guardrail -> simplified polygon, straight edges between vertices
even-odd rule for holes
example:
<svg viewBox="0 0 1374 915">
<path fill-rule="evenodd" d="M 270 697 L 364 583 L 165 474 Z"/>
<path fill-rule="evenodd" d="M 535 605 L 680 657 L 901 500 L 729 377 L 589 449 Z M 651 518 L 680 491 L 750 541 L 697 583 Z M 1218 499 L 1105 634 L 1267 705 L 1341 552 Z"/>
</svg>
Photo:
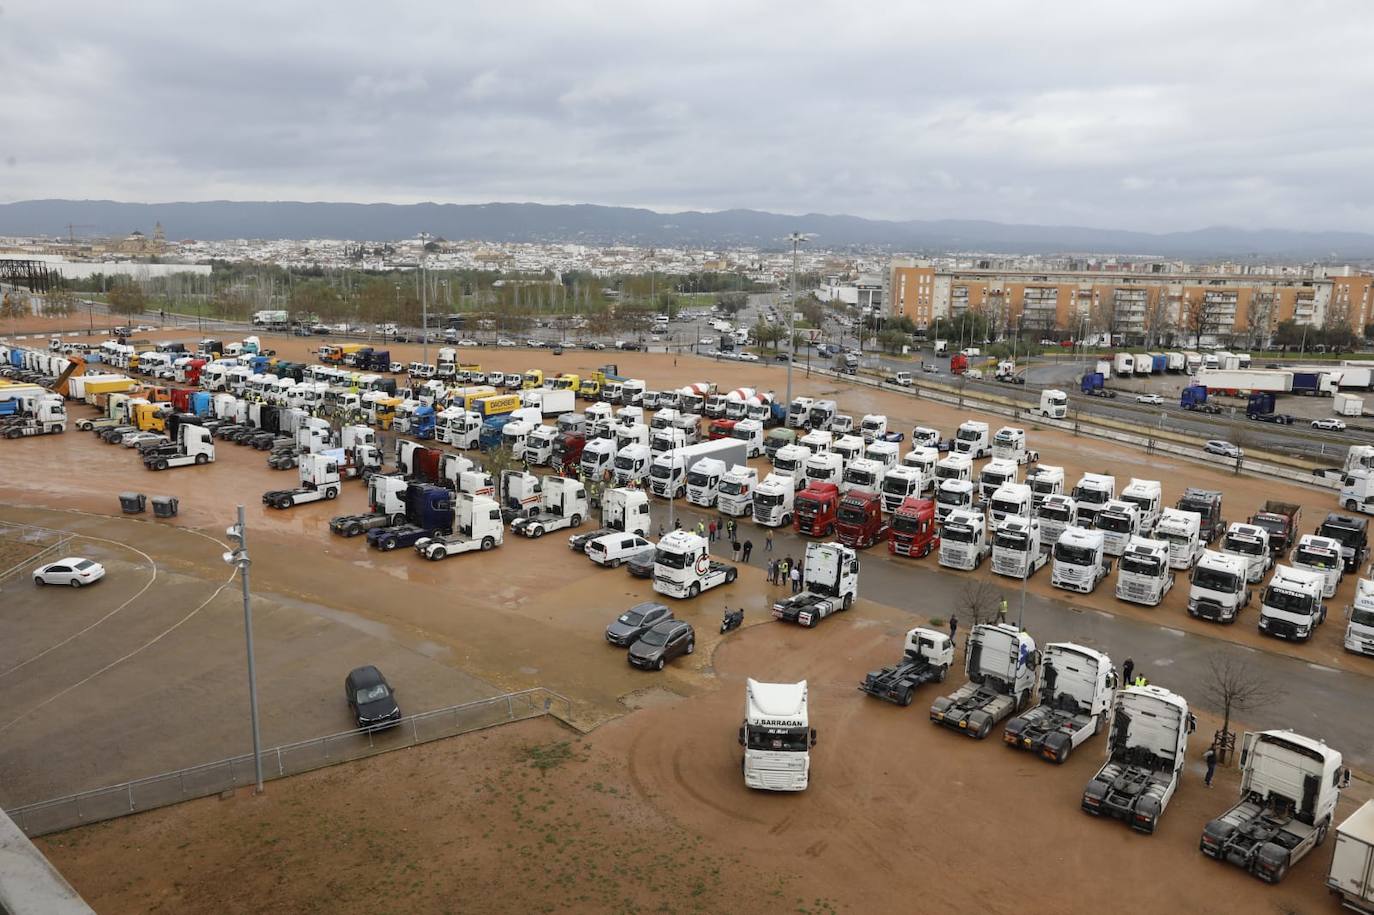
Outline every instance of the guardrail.
<svg viewBox="0 0 1374 915">
<path fill-rule="evenodd" d="M 35 552 L 8 568 L 0 571 L 0 584 L 26 567 L 38 562 L 65 548 L 74 536 L 70 532 L 7 522 L 0 525 L 0 544 L 16 541 L 36 546 Z"/>
<path fill-rule="evenodd" d="M 541 687 L 492 697 L 404 717 L 396 727 L 383 731 L 351 730 L 263 750 L 264 780 L 274 780 L 515 721 L 550 715 L 566 722 L 571 716 L 571 702 L 566 697 Z M 30 838 L 220 793 L 255 784 L 254 756 L 247 754 L 10 809 L 5 811 Z"/>
</svg>

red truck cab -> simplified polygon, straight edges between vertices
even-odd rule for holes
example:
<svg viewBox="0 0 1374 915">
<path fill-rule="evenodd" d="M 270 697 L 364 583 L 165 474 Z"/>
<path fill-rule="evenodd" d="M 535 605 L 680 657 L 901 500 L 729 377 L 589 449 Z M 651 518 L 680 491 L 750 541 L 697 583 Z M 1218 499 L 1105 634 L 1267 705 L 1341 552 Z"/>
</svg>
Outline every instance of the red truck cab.
<svg viewBox="0 0 1374 915">
<path fill-rule="evenodd" d="M 794 504 L 794 529 L 798 534 L 823 537 L 832 535 L 836 529 L 839 498 L 839 488 L 832 482 L 810 482 L 805 488 L 796 494 Z"/>
<path fill-rule="evenodd" d="M 575 475 L 579 468 L 583 451 L 586 443 L 586 436 L 582 434 L 570 433 L 563 433 L 555 440 L 551 462 L 552 468 L 558 473 L 565 476 L 571 474 Z"/>
<path fill-rule="evenodd" d="M 191 407 L 190 398 L 196 392 L 192 389 L 176 388 L 172 388 L 169 393 L 171 402 L 175 411 L 179 413 L 189 413 L 194 412 Z"/>
<path fill-rule="evenodd" d="M 887 547 L 891 554 L 920 558 L 939 548 L 940 539 L 935 517 L 935 504 L 933 500 L 907 497 L 892 516 Z"/>
<path fill-rule="evenodd" d="M 962 375 L 968 370 L 968 358 L 961 353 L 956 353 L 950 357 L 950 373 L 956 375 Z"/>
<path fill-rule="evenodd" d="M 881 541 L 887 540 L 889 536 L 889 525 L 882 515 L 882 501 L 878 494 L 865 490 L 852 490 L 840 500 L 837 515 L 836 529 L 838 542 L 855 549 L 866 549 Z"/>
<path fill-rule="evenodd" d="M 714 440 L 732 437 L 734 428 L 737 421 L 732 419 L 716 419 L 709 424 L 708 431 L 708 440 Z"/>
</svg>

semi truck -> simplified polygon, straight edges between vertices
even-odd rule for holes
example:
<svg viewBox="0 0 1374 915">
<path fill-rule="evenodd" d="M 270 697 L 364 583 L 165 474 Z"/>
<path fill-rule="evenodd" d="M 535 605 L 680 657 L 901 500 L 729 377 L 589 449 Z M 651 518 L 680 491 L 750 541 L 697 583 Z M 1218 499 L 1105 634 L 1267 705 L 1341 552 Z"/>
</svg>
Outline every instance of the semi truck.
<svg viewBox="0 0 1374 915">
<path fill-rule="evenodd" d="M 1092 473 L 1084 473 L 1070 492 L 1077 506 L 1079 522 L 1087 527 L 1093 525 L 1098 512 L 1104 504 L 1115 498 L 1115 476 Z"/>
<path fill-rule="evenodd" d="M 1031 488 L 1033 503 L 1036 508 L 1049 496 L 1063 493 L 1065 478 L 1063 466 L 1039 464 L 1036 468 L 1027 474 L 1024 482 Z"/>
<path fill-rule="evenodd" d="M 1009 483 L 1017 483 L 1018 465 L 1011 461 L 994 458 L 987 462 L 981 470 L 978 479 L 979 488 L 978 493 L 978 501 L 986 503 L 999 488 Z"/>
<path fill-rule="evenodd" d="M 1035 518 L 1040 522 L 1042 543 L 1051 546 L 1058 543 L 1060 537 L 1066 529 L 1078 526 L 1076 502 L 1069 496 L 1061 493 L 1048 495 L 1035 509 Z"/>
<path fill-rule="evenodd" d="M 1220 622 L 1233 622 L 1251 599 L 1251 591 L 1246 587 L 1248 563 L 1242 558 L 1206 549 L 1197 561 L 1191 574 L 1187 607 L 1189 614 L 1197 618 Z"/>
<path fill-rule="evenodd" d="M 1009 461 L 1016 464 L 1035 463 L 1039 461 L 1039 452 L 1026 447 L 1026 433 L 1024 429 L 1017 427 L 1005 426 L 998 429 L 993 438 L 991 455 L 994 460 Z"/>
<path fill-rule="evenodd" d="M 992 550 L 987 537 L 985 517 L 981 511 L 966 509 L 953 509 L 946 517 L 942 525 L 938 562 L 941 566 L 968 571 L 976 570 Z"/>
<path fill-rule="evenodd" d="M 215 461 L 215 449 L 210 430 L 204 426 L 186 422 L 176 423 L 174 430 L 169 430 L 169 438 L 174 450 L 150 452 L 144 455 L 144 464 L 147 469 L 160 471 L 175 467 L 206 464 Z"/>
<path fill-rule="evenodd" d="M 1139 520 L 1139 533 L 1146 534 L 1152 532 L 1158 521 L 1162 507 L 1162 487 L 1159 481 L 1132 478 L 1122 490 L 1119 498 L 1123 501 L 1134 504 L 1138 508 Z"/>
<path fill-rule="evenodd" d="M 860 566 L 855 550 L 838 543 L 813 543 L 807 543 L 802 580 L 802 591 L 774 603 L 771 608 L 774 618 L 784 622 L 793 622 L 809 628 L 816 626 L 820 620 L 837 612 L 848 610 L 857 595 Z"/>
<path fill-rule="evenodd" d="M 717 507 L 722 514 L 734 517 L 741 517 L 752 513 L 754 492 L 758 485 L 759 477 L 756 469 L 743 464 L 736 464 L 726 471 L 720 480 L 717 496 Z"/>
<path fill-rule="evenodd" d="M 405 513 L 405 493 L 408 485 L 403 476 L 396 474 L 375 474 L 368 481 L 368 513 L 332 517 L 329 525 L 331 532 L 346 537 L 354 537 L 374 528 L 390 526 L 399 523 Z"/>
<path fill-rule="evenodd" d="M 1041 549 L 1041 531 L 1039 522 L 1024 516 L 1010 515 L 995 526 L 991 549 L 992 571 L 996 574 L 1022 579 L 1029 577 L 1047 563 L 1048 555 Z"/>
<path fill-rule="evenodd" d="M 940 539 L 933 500 L 911 497 L 903 501 L 892 516 L 889 530 L 888 551 L 895 555 L 923 558 L 934 549 L 938 550 Z"/>
<path fill-rule="evenodd" d="M 667 452 L 660 452 L 654 457 L 649 473 L 649 487 L 655 495 L 667 498 L 678 498 L 687 494 L 689 477 L 699 461 L 713 459 L 726 466 L 747 463 L 747 449 L 745 443 L 729 438 L 702 442 Z"/>
<path fill-rule="evenodd" d="M 1153 532 L 1155 537 L 1167 543 L 1169 547 L 1169 565 L 1171 569 L 1184 570 L 1191 569 L 1206 548 L 1201 536 L 1201 517 L 1198 512 L 1166 507 L 1161 513 L 1160 519 Z"/>
<path fill-rule="evenodd" d="M 1271 499 L 1266 501 L 1260 510 L 1254 513 L 1249 520 L 1249 525 L 1257 525 L 1265 530 L 1270 552 L 1274 554 L 1285 554 L 1291 547 L 1295 539 L 1301 516 L 1301 506 L 1295 503 L 1290 503 Z"/>
<path fill-rule="evenodd" d="M 1343 822 L 1336 826 L 1336 841 L 1326 883 L 1329 890 L 1345 908 L 1362 913 L 1374 913 L 1374 801 L 1368 801 Z"/>
<path fill-rule="evenodd" d="M 937 488 L 935 496 L 937 520 L 943 523 L 951 512 L 960 509 L 970 509 L 974 506 L 976 494 L 975 484 L 967 480 L 947 479 L 940 482 Z"/>
<path fill-rule="evenodd" d="M 747 678 L 745 716 L 737 738 L 744 752 L 741 766 L 746 787 L 763 790 L 804 791 L 809 783 L 809 750 L 815 746 L 817 733 L 809 724 L 807 682 L 791 683 L 767 683 Z"/>
<path fill-rule="evenodd" d="M 341 479 L 338 456 L 322 452 L 301 455 L 298 460 L 298 473 L 301 486 L 290 490 L 272 490 L 264 493 L 262 497 L 263 504 L 281 510 L 307 503 L 337 498 L 341 489 Z"/>
<path fill-rule="evenodd" d="M 1308 641 L 1325 617 L 1325 608 L 1322 602 L 1323 576 L 1318 572 L 1280 564 L 1261 593 L 1258 626 L 1260 632 L 1280 638 L 1301 641 Z"/>
<path fill-rule="evenodd" d="M 4 416 L 0 428 L 0 434 L 9 439 L 61 433 L 65 432 L 67 421 L 67 412 L 59 395 L 46 395 L 38 398 L 30 404 Z"/>
<path fill-rule="evenodd" d="M 385 551 L 391 551 L 403 546 L 413 546 L 421 537 L 438 537 L 451 532 L 454 520 L 454 493 L 445 487 L 433 483 L 411 482 L 405 491 L 405 510 L 403 519 L 397 524 L 374 528 L 366 532 L 368 546 Z"/>
<path fill-rule="evenodd" d="M 907 498 L 918 497 L 924 489 L 924 476 L 920 468 L 904 464 L 900 464 L 888 470 L 882 477 L 880 491 L 883 509 L 889 513 L 894 512 Z"/>
<path fill-rule="evenodd" d="M 437 534 L 431 537 L 422 537 L 413 544 L 419 554 L 428 560 L 437 561 L 457 554 L 476 551 L 488 551 L 502 544 L 504 539 L 504 524 L 500 507 L 494 499 L 461 491 L 456 498 L 456 515 L 452 533 Z"/>
<path fill-rule="evenodd" d="M 1118 562 L 1118 574 L 1115 591 L 1117 599 L 1149 606 L 1157 606 L 1172 588 L 1174 582 L 1170 562 L 1170 544 L 1164 541 L 1137 536 L 1131 538 Z"/>
<path fill-rule="evenodd" d="M 644 491 L 632 488 L 616 488 L 605 491 L 602 498 L 602 523 L 604 527 L 617 531 L 647 536 L 650 529 L 651 514 L 648 496 Z"/>
<path fill-rule="evenodd" d="M 544 479 L 538 502 L 532 513 L 514 519 L 511 523 L 512 532 L 536 539 L 551 531 L 580 527 L 589 510 L 588 498 L 584 485 L 575 479 L 551 475 Z M 464 503 L 459 503 L 459 520 L 461 525 Z"/>
<path fill-rule="evenodd" d="M 1150 686 L 1127 686 L 1117 691 L 1113 705 L 1106 762 L 1085 786 L 1081 803 L 1083 811 L 1096 816 L 1109 816 L 1126 821 L 1133 829 L 1151 835 L 1177 789 L 1185 762 L 1189 734 L 1195 729 L 1195 720 L 1184 698 L 1160 687 Z"/>
<path fill-rule="evenodd" d="M 1004 730 L 1004 741 L 1008 746 L 1029 751 L 1049 761 L 1062 764 L 1068 760 L 1073 750 L 1103 729 L 1113 705 L 1117 681 L 1114 665 L 1108 656 L 1093 649 L 1071 643 L 1046 643 L 1041 656 L 1039 680 L 1039 703 L 1011 719 Z"/>
<path fill-rule="evenodd" d="M 706 538 L 687 530 L 675 530 L 669 532 L 659 541 L 655 555 L 653 578 L 653 591 L 670 597 L 693 599 L 703 591 L 734 582 L 738 574 L 736 567 L 712 559 L 709 554 L 709 544 Z"/>
<path fill-rule="evenodd" d="M 1280 883 L 1295 865 L 1324 842 L 1331 827 L 1342 788 L 1348 783 L 1349 773 L 1344 768 L 1342 754 L 1323 743 L 1287 730 L 1267 730 L 1243 734 L 1239 764 L 1241 779 L 1239 801 L 1226 812 L 1208 822 L 1201 833 L 1200 850 L 1209 857 L 1231 863 L 1272 884 Z"/>
<path fill-rule="evenodd" d="M 986 738 L 994 725 L 1027 707 L 1035 689 L 1039 664 L 1035 642 L 1029 634 L 1009 624 L 979 624 L 971 627 L 965 645 L 965 668 L 969 681 L 952 694 L 937 698 L 930 708 L 930 720 L 978 739 Z"/>
<path fill-rule="evenodd" d="M 874 492 L 860 489 L 852 490 L 841 498 L 837 512 L 836 537 L 843 545 L 859 549 L 866 549 L 879 542 L 887 542 L 889 534 L 889 523 L 882 513 L 882 498 Z"/>
<path fill-rule="evenodd" d="M 768 474 L 755 490 L 752 502 L 752 512 L 755 523 L 770 527 L 784 527 L 791 526 L 793 519 L 793 506 L 796 493 L 793 477 L 775 472 Z"/>
<path fill-rule="evenodd" d="M 990 453 L 989 425 L 985 422 L 969 420 L 959 426 L 953 443 L 952 450 L 960 454 L 965 455 L 971 460 L 987 457 Z"/>
<path fill-rule="evenodd" d="M 1175 506 L 1181 511 L 1198 513 L 1199 519 L 1199 536 L 1203 544 L 1211 544 L 1226 529 L 1226 523 L 1222 516 L 1222 504 L 1223 494 L 1219 491 L 1187 487 Z"/>
<path fill-rule="evenodd" d="M 1273 564 L 1273 555 L 1270 551 L 1268 532 L 1261 526 L 1239 522 L 1232 522 L 1221 540 L 1221 552 L 1228 555 L 1236 556 L 1245 561 L 1247 570 L 1246 580 L 1250 583 L 1260 582 Z"/>
<path fill-rule="evenodd" d="M 1367 536 L 1368 520 L 1332 512 L 1328 514 L 1316 530 L 1316 534 L 1334 539 L 1341 544 L 1341 553 L 1345 573 L 1356 573 L 1369 556 Z"/>
<path fill-rule="evenodd" d="M 1094 520 L 1094 527 L 1104 534 L 1104 550 L 1108 556 L 1116 557 L 1121 555 L 1130 539 L 1141 532 L 1140 517 L 1138 507 L 1134 503 L 1123 500 L 1115 499 L 1103 503 Z"/>
<path fill-rule="evenodd" d="M 1091 593 L 1110 570 L 1110 559 L 1106 556 L 1104 535 L 1101 530 L 1071 526 L 1062 532 L 1053 549 L 1053 560 L 1051 582 L 1053 586 L 1082 593 Z"/>
<path fill-rule="evenodd" d="M 836 525 L 840 493 L 838 486 L 830 482 L 810 482 L 804 489 L 795 495 L 794 507 L 795 513 L 794 527 L 797 532 L 805 536 L 827 537 L 834 534 Z"/>
<path fill-rule="evenodd" d="M 1357 579 L 1355 594 L 1351 605 L 1347 611 L 1347 624 L 1342 646 L 1347 650 L 1354 653 L 1374 656 L 1374 578 Z"/>
<path fill-rule="evenodd" d="M 719 495 L 719 488 L 728 466 L 725 461 L 714 458 L 705 458 L 698 461 L 686 475 L 686 491 L 687 499 L 690 504 L 708 508 L 715 506 Z"/>
<path fill-rule="evenodd" d="M 1032 413 L 1045 418 L 1058 419 L 1065 419 L 1068 411 L 1068 396 L 1064 391 L 1055 389 L 1044 389 L 1041 393 L 1039 405 Z"/>
<path fill-rule="evenodd" d="M 906 633 L 902 657 L 894 664 L 868 673 L 857 689 L 871 696 L 906 707 L 911 705 L 917 688 L 927 683 L 943 682 L 954 660 L 954 643 L 947 634 L 928 628 L 916 627 Z"/>
</svg>

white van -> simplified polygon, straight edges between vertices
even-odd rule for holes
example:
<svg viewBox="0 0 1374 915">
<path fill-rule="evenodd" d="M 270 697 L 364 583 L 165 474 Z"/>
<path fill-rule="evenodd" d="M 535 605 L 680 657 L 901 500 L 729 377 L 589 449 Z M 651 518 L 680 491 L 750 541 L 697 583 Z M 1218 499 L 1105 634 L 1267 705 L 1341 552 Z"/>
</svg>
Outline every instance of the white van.
<svg viewBox="0 0 1374 915">
<path fill-rule="evenodd" d="M 586 556 L 597 564 L 605 567 L 616 568 L 648 549 L 652 549 L 655 545 L 643 537 L 633 533 L 616 533 L 604 535 L 589 542 L 585 549 Z"/>
</svg>

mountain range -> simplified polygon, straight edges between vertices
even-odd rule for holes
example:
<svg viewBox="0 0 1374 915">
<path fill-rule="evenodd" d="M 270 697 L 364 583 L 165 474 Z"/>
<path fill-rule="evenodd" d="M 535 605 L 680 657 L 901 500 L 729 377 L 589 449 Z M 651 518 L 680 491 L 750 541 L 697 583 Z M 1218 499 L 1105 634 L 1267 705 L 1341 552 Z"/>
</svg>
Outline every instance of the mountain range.
<svg viewBox="0 0 1374 915">
<path fill-rule="evenodd" d="M 69 230 L 78 236 L 125 235 L 137 229 L 149 234 L 159 222 L 171 239 L 344 239 L 378 241 L 411 238 L 421 232 L 448 239 L 694 247 L 752 246 L 767 249 L 783 249 L 788 233 L 806 232 L 817 246 L 829 249 L 882 249 L 907 252 L 1086 253 L 1192 258 L 1286 258 L 1351 260 L 1374 259 L 1374 233 L 1209 227 L 1191 231 L 1156 233 L 1068 226 L 1013 224 L 974 220 L 878 220 L 846 215 L 810 214 L 798 216 L 743 209 L 708 212 L 659 213 L 648 209 L 593 205 L 550 205 L 527 203 L 439 204 L 214 201 L 143 204 L 112 201 L 46 199 L 0 204 L 0 235 L 68 236 Z"/>
</svg>

